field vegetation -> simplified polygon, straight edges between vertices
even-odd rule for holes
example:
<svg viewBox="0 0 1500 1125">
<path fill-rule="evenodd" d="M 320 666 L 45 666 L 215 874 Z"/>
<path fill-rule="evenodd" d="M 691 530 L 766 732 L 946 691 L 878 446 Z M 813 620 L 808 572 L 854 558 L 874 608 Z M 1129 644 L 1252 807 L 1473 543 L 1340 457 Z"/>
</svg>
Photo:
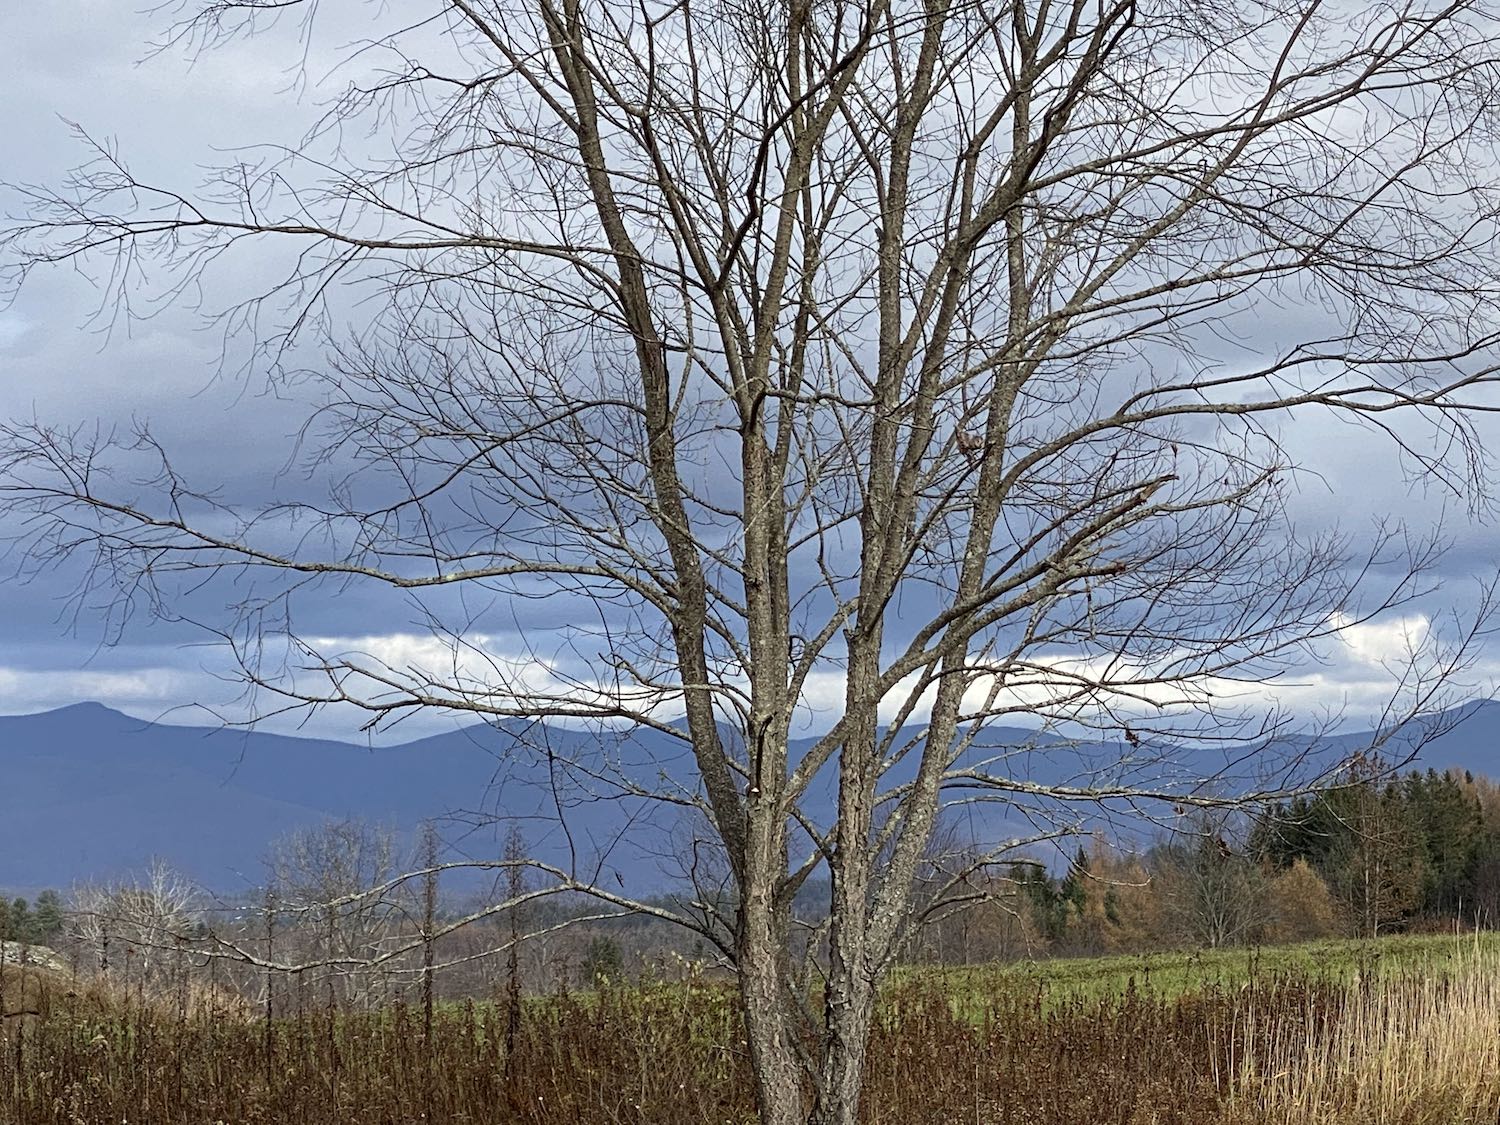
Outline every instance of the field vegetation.
<svg viewBox="0 0 1500 1125">
<path fill-rule="evenodd" d="M 895 1124 L 1043 1125 L 1082 1122 L 1199 1125 L 1494 1122 L 1500 1110 L 1500 934 L 1462 919 L 1483 911 L 1500 838 L 1495 787 L 1484 778 L 1414 774 L 1246 818 L 1211 822 L 1138 853 L 1094 837 L 1063 870 L 1023 860 L 993 870 L 981 902 L 920 928 L 878 1003 L 860 1121 Z M 136 879 L 74 888 L 53 956 L 28 952 L 14 940 L 0 948 L 0 1125 L 383 1123 L 633 1122 L 642 1125 L 757 1122 L 757 1087 L 732 977 L 663 924 L 631 915 L 589 921 L 565 901 L 538 902 L 448 931 L 467 908 L 430 877 L 411 888 L 382 893 L 396 844 L 383 829 L 350 821 L 280 842 L 272 851 L 265 894 L 218 906 L 162 864 Z M 1352 815 L 1329 802 L 1368 797 L 1369 815 L 1355 840 Z M 1372 855 L 1383 872 L 1378 899 L 1355 874 Z M 1408 932 L 1364 937 L 1370 918 Z"/>
<path fill-rule="evenodd" d="M 1344 985 L 1428 977 L 1444 978 L 1465 973 L 1475 962 L 1500 962 L 1500 933 L 1487 932 L 1405 935 L 1375 940 L 1339 938 L 1281 945 L 1189 950 L 1158 950 L 1129 955 L 1065 958 L 984 965 L 922 968 L 908 973 L 908 981 L 940 982 L 952 997 L 983 996 L 997 990 L 1033 991 L 1046 1002 L 1104 1001 L 1132 992 L 1169 1000 L 1216 989 L 1231 990 L 1292 979 Z"/>
<path fill-rule="evenodd" d="M 970 879 L 984 894 L 966 911 L 939 914 L 919 929 L 880 997 L 861 1109 L 862 1122 L 1045 1125 L 1088 1121 L 1198 1125 L 1493 1122 L 1500 1111 L 1500 935 L 1462 919 L 1490 913 L 1500 849 L 1500 791 L 1484 777 L 1411 773 L 1243 817 L 1204 820 L 1141 851 L 1091 837 L 1063 869 L 1020 859 Z M 164 865 L 112 884 L 90 884 L 7 913 L 13 940 L 0 951 L 0 1125 L 163 1125 L 450 1121 L 480 1123 L 624 1122 L 663 1125 L 756 1122 L 757 1087 L 732 977 L 667 925 L 631 915 L 589 921 L 587 904 L 541 901 L 448 931 L 468 908 L 432 877 L 384 892 L 400 857 L 388 830 L 348 821 L 299 834 L 272 847 L 265 893 L 218 905 Z M 17 962 L 22 944 L 44 933 L 60 952 Z M 933 858 L 934 869 L 966 846 L 958 839 Z"/>
<path fill-rule="evenodd" d="M 1469 935 L 1316 943 L 1264 950 L 1066 960 L 1034 965 L 906 972 L 890 986 L 879 1009 L 862 1113 L 867 1122 L 997 1125 L 1090 1122 L 1240 1125 L 1249 1122 L 1440 1124 L 1494 1121 L 1500 1109 L 1500 940 Z M 267 1019 L 224 994 L 185 989 L 175 997 L 116 990 L 32 966 L 12 966 L 0 973 L 6 1019 L 0 1037 L 0 1121 L 30 1125 L 261 1123 L 531 1122 L 748 1123 L 755 1120 L 754 1086 L 732 990 L 721 980 L 619 985 L 532 998 L 513 1011 L 503 1002 L 390 1004 L 366 1013 L 341 1010 L 304 993 L 294 1008 Z"/>
</svg>

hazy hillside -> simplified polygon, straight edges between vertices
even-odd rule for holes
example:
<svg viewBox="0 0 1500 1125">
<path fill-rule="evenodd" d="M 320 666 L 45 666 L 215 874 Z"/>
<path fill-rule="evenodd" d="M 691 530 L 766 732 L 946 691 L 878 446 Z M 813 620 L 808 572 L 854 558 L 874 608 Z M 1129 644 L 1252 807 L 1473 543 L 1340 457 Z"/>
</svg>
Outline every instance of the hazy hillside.
<svg viewBox="0 0 1500 1125">
<path fill-rule="evenodd" d="M 472 855 L 496 855 L 500 829 L 482 822 L 492 814 L 523 818 L 533 845 L 555 860 L 576 856 L 581 863 L 607 852 L 606 864 L 634 886 L 664 882 L 674 818 L 627 803 L 597 799 L 584 783 L 549 769 L 544 755 L 518 754 L 513 734 L 482 725 L 377 750 L 333 741 L 233 730 L 155 724 L 126 716 L 98 704 L 81 704 L 42 714 L 0 717 L 0 887 L 40 887 L 140 865 L 160 854 L 217 889 L 229 892 L 258 883 L 267 843 L 289 829 L 353 814 L 408 830 L 426 818 L 466 812 L 444 830 Z M 559 762 L 586 748 L 591 761 L 605 756 L 641 780 L 692 775 L 679 764 L 683 749 L 659 734 L 602 746 L 594 735 L 562 729 L 530 728 L 530 738 L 544 737 Z M 1068 780 L 1122 756 L 1124 744 L 1072 744 L 999 729 L 986 736 L 989 746 L 1033 744 L 1012 756 L 1011 769 L 1037 780 Z M 1421 764 L 1500 774 L 1500 704 L 1469 704 L 1464 721 L 1424 748 Z M 1136 754 L 1156 771 L 1187 777 L 1216 773 L 1230 754 L 1200 750 Z M 568 805 L 571 840 L 547 820 L 559 799 Z M 629 846 L 614 843 L 623 825 L 634 816 Z M 1121 777 L 1146 770 L 1127 761 L 1113 771 Z M 1339 739 L 1342 746 L 1356 745 L 1365 735 Z"/>
</svg>

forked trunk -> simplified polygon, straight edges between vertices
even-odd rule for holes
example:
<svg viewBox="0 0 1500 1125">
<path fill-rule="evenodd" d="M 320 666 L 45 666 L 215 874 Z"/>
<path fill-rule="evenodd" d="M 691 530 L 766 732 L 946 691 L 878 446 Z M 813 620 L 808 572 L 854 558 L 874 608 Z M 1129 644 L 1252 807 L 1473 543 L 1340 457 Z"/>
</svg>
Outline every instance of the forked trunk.
<svg viewBox="0 0 1500 1125">
<path fill-rule="evenodd" d="M 784 982 L 772 947 L 764 947 L 764 953 L 747 950 L 750 955 L 743 958 L 738 971 L 747 1042 L 755 1083 L 761 1125 L 806 1125 L 805 1071 L 792 1037 L 795 1033 L 786 1016 Z"/>
<path fill-rule="evenodd" d="M 866 988 L 859 988 L 835 1013 L 830 1013 L 829 1040 L 823 1062 L 819 1096 L 810 1119 L 810 1125 L 855 1125 L 859 1118 L 859 1107 L 864 1080 L 869 1034 L 873 1012 L 872 993 Z"/>
<path fill-rule="evenodd" d="M 816 1097 L 808 1098 L 810 1083 L 805 1060 L 793 1038 L 797 1031 L 785 1008 L 786 983 L 773 972 L 765 973 L 757 961 L 741 966 L 740 983 L 748 1045 L 754 1072 L 761 1125 L 854 1125 L 858 1120 L 873 1010 L 873 990 L 859 988 L 828 1009 Z"/>
</svg>

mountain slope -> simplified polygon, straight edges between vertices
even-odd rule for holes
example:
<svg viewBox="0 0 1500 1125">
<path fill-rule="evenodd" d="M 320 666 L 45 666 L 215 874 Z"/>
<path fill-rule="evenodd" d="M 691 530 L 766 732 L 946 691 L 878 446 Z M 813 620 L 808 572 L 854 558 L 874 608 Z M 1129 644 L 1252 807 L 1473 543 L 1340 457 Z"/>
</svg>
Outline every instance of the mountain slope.
<svg viewBox="0 0 1500 1125">
<path fill-rule="evenodd" d="M 500 851 L 498 816 L 522 818 L 532 848 L 554 862 L 602 863 L 635 888 L 664 883 L 676 814 L 635 802 L 602 799 L 602 787 L 564 776 L 556 763 L 577 757 L 611 761 L 624 774 L 649 783 L 693 777 L 683 745 L 657 732 L 614 741 L 583 731 L 541 727 L 499 729 L 478 725 L 392 747 L 370 748 L 329 740 L 142 721 L 93 703 L 38 714 L 0 717 L 0 888 L 55 886 L 143 866 L 159 854 L 213 888 L 229 892 L 253 886 L 262 876 L 262 859 L 271 841 L 290 830 L 345 816 L 359 816 L 410 832 L 426 818 L 463 813 L 445 822 L 445 835 L 467 854 L 492 857 Z M 1125 743 L 1071 742 L 1018 730 L 994 730 L 976 757 L 1006 746 L 1031 744 L 1008 758 L 1008 768 L 1037 782 L 1074 779 L 1131 751 Z M 1418 764 L 1500 774 L 1500 703 L 1475 703 L 1451 716 L 1464 719 L 1423 748 Z M 1219 773 L 1232 754 L 1174 747 L 1149 769 L 1122 764 L 1111 770 L 1121 782 L 1174 773 L 1178 779 Z M 1368 734 L 1337 738 L 1328 753 L 1342 754 L 1368 740 Z M 816 809 L 832 807 L 831 783 L 824 779 L 811 799 Z M 518 752 L 520 738 L 543 741 L 552 755 Z M 1010 828 L 992 812 L 982 831 L 999 836 Z M 552 823 L 559 800 L 568 811 L 569 834 Z M 1220 784 L 1248 784 L 1246 775 Z"/>
</svg>

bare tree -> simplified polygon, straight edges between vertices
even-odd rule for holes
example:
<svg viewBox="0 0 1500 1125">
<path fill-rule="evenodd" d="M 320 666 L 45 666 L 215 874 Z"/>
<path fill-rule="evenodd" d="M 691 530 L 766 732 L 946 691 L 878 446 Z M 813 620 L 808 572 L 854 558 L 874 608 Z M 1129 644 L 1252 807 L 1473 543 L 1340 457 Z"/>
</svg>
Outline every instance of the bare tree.
<svg viewBox="0 0 1500 1125">
<path fill-rule="evenodd" d="M 101 971 L 118 973 L 146 988 L 157 989 L 180 982 L 181 958 L 203 920 L 202 896 L 195 884 L 160 858 L 153 859 L 145 871 L 106 883 L 89 883 L 76 886 L 70 894 L 69 930 Z"/>
<path fill-rule="evenodd" d="M 996 864 L 989 848 L 965 837 L 957 825 L 938 823 L 913 890 L 913 919 L 907 956 L 944 963 L 968 963 L 1011 959 L 1027 953 L 1035 954 L 1045 939 L 1034 924 L 1034 889 L 1026 880 L 1040 876 L 1041 865 L 1016 859 L 1003 866 Z"/>
<path fill-rule="evenodd" d="M 1386 780 L 1390 770 L 1377 758 L 1356 757 L 1350 762 L 1348 783 L 1338 791 L 1334 814 L 1345 831 L 1332 851 L 1333 889 L 1342 901 L 1351 933 L 1371 940 L 1400 926 L 1408 915 L 1420 905 L 1422 885 L 1422 845 L 1416 824 L 1402 802 L 1395 782 Z"/>
<path fill-rule="evenodd" d="M 391 971 L 361 971 L 361 963 L 376 955 L 401 931 L 401 922 L 410 916 L 412 903 L 366 892 L 389 883 L 403 868 L 394 831 L 358 819 L 348 818 L 290 832 L 273 844 L 267 863 L 278 906 L 294 915 L 293 936 L 305 946 L 307 959 L 323 962 L 324 986 L 330 1003 L 367 1007 L 395 994 Z M 284 951 L 292 944 L 283 937 Z"/>
<path fill-rule="evenodd" d="M 1232 818 L 1204 812 L 1191 818 L 1177 837 L 1153 853 L 1153 878 L 1160 881 L 1168 908 L 1181 936 L 1212 949 L 1245 941 L 1268 921 L 1268 883 L 1258 864 L 1246 854 Z"/>
<path fill-rule="evenodd" d="M 106 310 L 213 293 L 266 243 L 292 254 L 281 282 L 222 313 L 227 350 L 321 398 L 305 436 L 315 471 L 345 473 L 323 501 L 244 511 L 183 480 L 146 429 L 123 436 L 18 424 L 5 431 L 4 495 L 33 567 L 78 553 L 118 608 L 172 613 L 185 584 L 234 583 L 235 624 L 216 625 L 265 713 L 338 704 L 364 709 L 373 725 L 431 707 L 488 718 L 600 723 L 598 752 L 562 765 L 582 785 L 699 810 L 723 853 L 734 894 L 697 912 L 652 908 L 700 932 L 735 968 L 764 1121 L 855 1121 L 876 992 L 912 921 L 914 883 L 942 806 L 989 804 L 1017 830 L 986 842 L 988 853 L 1123 809 L 1188 808 L 1293 791 L 1318 779 L 1276 715 L 1237 701 L 1347 627 L 1430 592 L 1436 545 L 1388 525 L 1367 536 L 1298 532 L 1287 513 L 1297 474 L 1282 437 L 1303 416 L 1357 424 L 1436 486 L 1462 492 L 1481 470 L 1468 412 L 1485 407 L 1496 370 L 1496 10 L 1481 0 L 1404 0 L 1378 5 L 1134 0 L 680 2 L 436 0 L 372 16 L 319 129 L 292 147 L 249 151 L 198 190 L 143 182 L 110 145 L 61 188 L 24 188 L 24 213 L 5 238 L 14 281 L 46 265 L 105 263 Z M 298 634 L 297 599 L 333 582 L 403 593 L 445 654 L 424 660 Z M 188 0 L 162 47 L 197 52 L 303 11 L 309 37 L 328 14 L 311 0 Z M 1407 666 L 1384 730 L 1433 708 L 1466 656 L 1431 637 Z M 1012 745 L 986 732 L 1006 715 L 1103 741 Z M 498 639 L 479 606 L 540 603 L 549 628 Z M 615 752 L 629 727 L 683 750 L 659 771 L 635 769 Z M 616 911 L 640 906 L 581 867 L 533 867 Z M 816 873 L 832 886 L 825 911 L 800 918 L 797 893 Z M 792 949 L 827 948 L 808 982 Z M 812 721 L 826 732 L 802 745 L 792 732 Z"/>
</svg>

